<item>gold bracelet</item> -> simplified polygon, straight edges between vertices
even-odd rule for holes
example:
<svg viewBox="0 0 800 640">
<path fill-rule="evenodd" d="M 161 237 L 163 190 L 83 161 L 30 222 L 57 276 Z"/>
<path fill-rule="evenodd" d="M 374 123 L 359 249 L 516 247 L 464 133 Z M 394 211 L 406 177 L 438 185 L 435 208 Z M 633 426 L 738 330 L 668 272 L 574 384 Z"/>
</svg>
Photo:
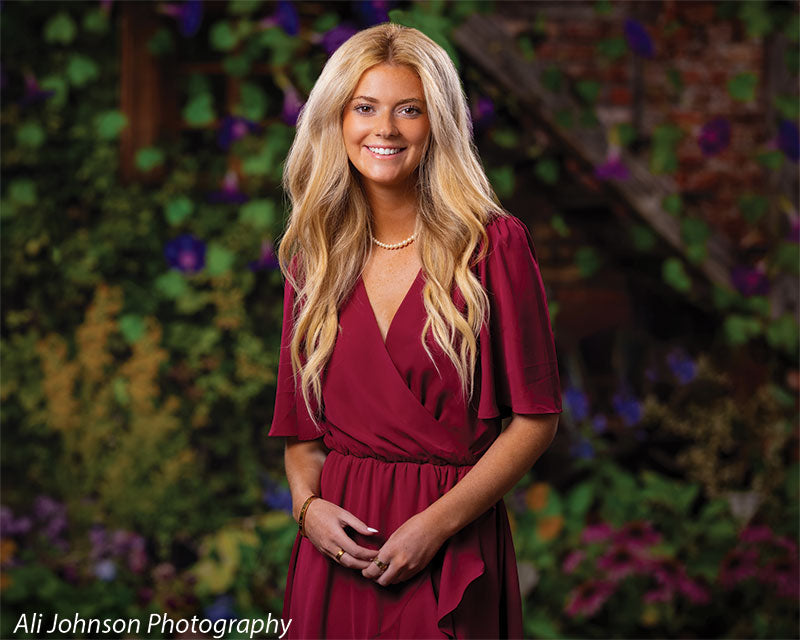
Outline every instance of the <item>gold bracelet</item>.
<svg viewBox="0 0 800 640">
<path fill-rule="evenodd" d="M 307 498 L 302 507 L 299 514 L 298 521 L 299 531 L 302 537 L 306 537 L 305 530 L 304 532 L 305 514 L 309 504 L 315 499 L 319 497 L 313 494 Z"/>
</svg>

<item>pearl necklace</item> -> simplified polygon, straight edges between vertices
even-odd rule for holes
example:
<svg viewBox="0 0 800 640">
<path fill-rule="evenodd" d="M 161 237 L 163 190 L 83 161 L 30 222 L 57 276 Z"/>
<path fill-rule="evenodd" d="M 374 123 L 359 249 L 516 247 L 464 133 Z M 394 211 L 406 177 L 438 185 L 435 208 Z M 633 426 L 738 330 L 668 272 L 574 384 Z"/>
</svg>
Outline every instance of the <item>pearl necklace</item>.
<svg viewBox="0 0 800 640">
<path fill-rule="evenodd" d="M 392 244 L 386 244 L 379 241 L 370 233 L 372 241 L 383 248 L 392 250 L 401 248 L 407 245 L 413 241 L 416 235 L 415 231 L 410 237 L 403 241 L 398 243 Z"/>
</svg>

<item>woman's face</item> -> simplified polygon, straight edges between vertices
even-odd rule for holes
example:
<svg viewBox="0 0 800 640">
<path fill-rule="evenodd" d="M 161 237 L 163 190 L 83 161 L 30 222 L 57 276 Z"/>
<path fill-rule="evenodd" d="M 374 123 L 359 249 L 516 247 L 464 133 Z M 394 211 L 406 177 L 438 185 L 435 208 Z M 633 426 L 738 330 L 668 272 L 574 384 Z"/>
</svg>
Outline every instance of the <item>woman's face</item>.
<svg viewBox="0 0 800 640">
<path fill-rule="evenodd" d="M 430 126 L 422 83 L 415 71 L 409 67 L 378 64 L 364 72 L 343 115 L 343 138 L 349 158 L 361 175 L 366 186 L 396 187 L 405 185 L 419 165 L 430 134 Z M 400 149 L 390 155 L 383 155 L 370 149 Z"/>
</svg>

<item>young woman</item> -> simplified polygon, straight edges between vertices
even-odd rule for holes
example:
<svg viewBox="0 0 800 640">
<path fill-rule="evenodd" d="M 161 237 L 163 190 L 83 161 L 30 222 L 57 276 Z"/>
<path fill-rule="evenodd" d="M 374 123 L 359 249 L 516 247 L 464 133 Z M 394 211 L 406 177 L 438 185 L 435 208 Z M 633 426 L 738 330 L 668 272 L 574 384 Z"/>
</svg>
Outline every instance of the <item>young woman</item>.
<svg viewBox="0 0 800 640">
<path fill-rule="evenodd" d="M 494 638 L 523 636 L 521 602 L 514 548 L 503 498 L 548 447 L 556 432 L 561 399 L 557 360 L 543 283 L 528 228 L 501 207 L 477 158 L 466 99 L 456 70 L 444 49 L 417 30 L 386 22 L 355 34 L 331 55 L 299 116 L 296 136 L 285 165 L 284 186 L 291 198 L 291 217 L 278 251 L 286 281 L 282 338 L 274 416 L 269 435 L 286 437 L 285 464 L 299 530 L 291 555 L 282 617 L 292 620 L 288 636 L 296 638 Z M 503 431 L 501 419 L 514 416 Z"/>
</svg>

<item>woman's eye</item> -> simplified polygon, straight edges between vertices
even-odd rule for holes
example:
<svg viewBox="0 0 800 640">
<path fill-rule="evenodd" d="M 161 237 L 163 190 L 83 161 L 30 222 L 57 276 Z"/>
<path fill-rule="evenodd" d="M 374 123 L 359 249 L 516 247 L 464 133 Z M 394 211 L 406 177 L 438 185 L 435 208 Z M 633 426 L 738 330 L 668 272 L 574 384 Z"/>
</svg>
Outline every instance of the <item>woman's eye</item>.
<svg viewBox="0 0 800 640">
<path fill-rule="evenodd" d="M 359 113 L 367 113 L 359 110 L 364 109 L 370 109 L 373 107 L 370 105 L 365 105 L 358 105 L 353 109 Z M 411 106 L 406 107 L 402 107 L 401 111 L 406 111 L 410 109 L 414 112 L 421 113 L 421 112 L 418 108 Z"/>
</svg>

